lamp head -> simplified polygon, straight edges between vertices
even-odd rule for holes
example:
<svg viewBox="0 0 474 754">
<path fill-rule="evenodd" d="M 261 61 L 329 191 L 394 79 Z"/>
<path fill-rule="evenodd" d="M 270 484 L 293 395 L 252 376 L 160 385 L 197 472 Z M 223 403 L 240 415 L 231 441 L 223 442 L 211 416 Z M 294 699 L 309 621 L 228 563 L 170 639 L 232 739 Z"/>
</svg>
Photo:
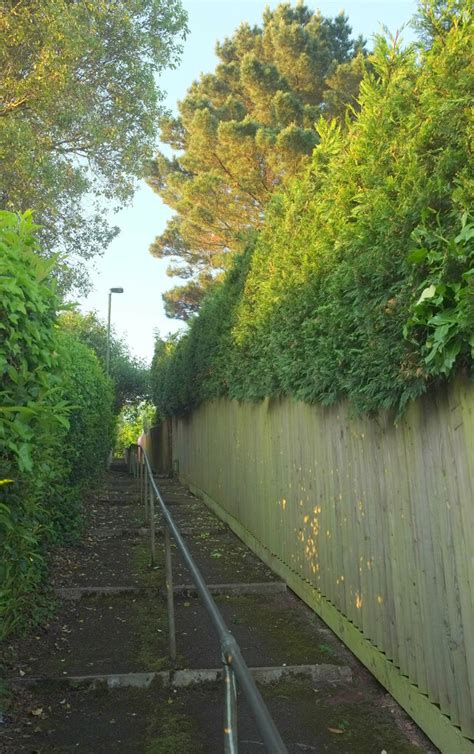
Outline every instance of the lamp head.
<svg viewBox="0 0 474 754">
<path fill-rule="evenodd" d="M 123 293 L 124 291 L 125 290 L 121 287 L 116 287 L 114 288 L 110 288 L 110 293 Z"/>
</svg>

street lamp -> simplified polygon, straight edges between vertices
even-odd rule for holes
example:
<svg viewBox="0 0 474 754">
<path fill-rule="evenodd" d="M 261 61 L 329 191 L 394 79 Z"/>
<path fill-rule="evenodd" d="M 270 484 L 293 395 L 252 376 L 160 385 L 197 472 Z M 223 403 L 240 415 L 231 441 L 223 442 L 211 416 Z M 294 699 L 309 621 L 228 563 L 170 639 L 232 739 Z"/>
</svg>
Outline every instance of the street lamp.
<svg viewBox="0 0 474 754">
<path fill-rule="evenodd" d="M 108 322 L 107 331 L 106 354 L 106 374 L 109 375 L 110 359 L 110 340 L 111 318 L 111 299 L 113 293 L 123 293 L 124 289 L 121 287 L 116 287 L 110 289 L 108 296 Z"/>
</svg>

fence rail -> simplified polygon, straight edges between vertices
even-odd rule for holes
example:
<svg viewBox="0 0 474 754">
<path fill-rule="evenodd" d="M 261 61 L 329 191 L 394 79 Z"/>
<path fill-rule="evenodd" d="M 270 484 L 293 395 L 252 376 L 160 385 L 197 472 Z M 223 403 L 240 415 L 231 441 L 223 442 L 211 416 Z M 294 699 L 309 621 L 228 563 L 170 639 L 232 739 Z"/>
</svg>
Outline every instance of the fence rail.
<svg viewBox="0 0 474 754">
<path fill-rule="evenodd" d="M 136 479 L 140 497 L 144 507 L 145 519 L 149 524 L 151 565 L 156 564 L 155 501 L 159 504 L 164 523 L 166 584 L 169 628 L 169 649 L 172 662 L 176 662 L 176 641 L 171 543 L 172 536 L 212 622 L 219 640 L 224 671 L 225 706 L 224 739 L 224 750 L 226 754 L 238 754 L 237 717 L 237 680 L 254 718 L 267 750 L 271 754 L 288 754 L 287 749 L 260 694 L 234 637 L 226 625 L 220 612 L 179 530 L 162 498 L 153 476 L 153 472 L 146 451 L 138 445 L 132 445 L 127 455 L 128 469 Z"/>
</svg>

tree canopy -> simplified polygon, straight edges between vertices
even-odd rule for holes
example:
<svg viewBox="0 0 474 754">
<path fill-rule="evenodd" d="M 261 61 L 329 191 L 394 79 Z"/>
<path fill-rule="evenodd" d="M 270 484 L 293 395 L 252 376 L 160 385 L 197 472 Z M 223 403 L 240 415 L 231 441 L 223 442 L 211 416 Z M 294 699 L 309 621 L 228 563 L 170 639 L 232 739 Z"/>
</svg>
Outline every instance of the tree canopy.
<svg viewBox="0 0 474 754">
<path fill-rule="evenodd" d="M 161 118 L 161 141 L 175 151 L 172 157 L 160 151 L 152 164 L 148 181 L 152 187 L 175 212 L 164 233 L 150 247 L 154 255 L 174 259 L 168 273 L 188 279 L 187 285 L 164 295 L 168 315 L 187 319 L 198 307 L 203 294 L 218 274 L 228 267 L 229 253 L 241 247 L 242 238 L 262 226 L 267 204 L 275 189 L 285 183 L 306 165 L 319 138 L 314 124 L 320 116 L 344 118 L 348 107 L 356 108 L 358 88 L 364 67 L 364 40 L 352 38 L 348 20 L 343 13 L 330 20 L 300 4 L 282 3 L 275 10 L 266 9 L 261 26 L 241 25 L 233 36 L 216 45 L 219 62 L 214 73 L 203 75 L 191 86 L 184 100 L 180 102 L 178 116 Z"/>
<path fill-rule="evenodd" d="M 110 340 L 110 376 L 113 381 L 115 389 L 115 408 L 118 412 L 125 404 L 136 403 L 146 400 L 150 395 L 149 376 L 149 369 L 143 361 L 131 355 L 125 340 L 117 337 L 112 328 Z M 59 323 L 63 331 L 72 335 L 93 350 L 105 371 L 107 342 L 107 325 L 100 320 L 94 311 L 83 315 L 77 310 L 70 310 L 62 314 L 59 318 Z"/>
<path fill-rule="evenodd" d="M 62 278 L 64 287 L 85 282 L 81 261 L 103 250 L 117 231 L 103 217 L 103 202 L 118 208 L 129 200 L 155 145 L 156 121 L 163 112 L 156 76 L 166 66 L 175 66 L 185 31 L 186 17 L 178 0 L 83 0 L 77 3 L 66 0 L 0 0 L 0 208 L 21 211 L 34 208 L 36 221 L 42 226 L 42 253 L 63 252 Z"/>
<path fill-rule="evenodd" d="M 156 417 L 156 409 L 153 403 L 144 400 L 133 403 L 128 403 L 123 406 L 117 418 L 116 435 L 115 439 L 114 452 L 118 456 L 123 455 L 127 448 L 136 443 L 144 431 L 148 431 L 153 425 Z"/>
</svg>

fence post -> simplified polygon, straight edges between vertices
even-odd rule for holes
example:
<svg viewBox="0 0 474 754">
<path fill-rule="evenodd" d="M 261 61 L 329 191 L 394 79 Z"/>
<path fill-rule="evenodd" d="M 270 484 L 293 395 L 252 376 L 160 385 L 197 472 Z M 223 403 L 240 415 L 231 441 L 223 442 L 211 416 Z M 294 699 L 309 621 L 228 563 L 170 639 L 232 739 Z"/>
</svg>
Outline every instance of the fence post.
<svg viewBox="0 0 474 754">
<path fill-rule="evenodd" d="M 135 477 L 137 494 L 138 494 L 139 486 L 139 446 L 136 446 L 135 451 Z"/>
<path fill-rule="evenodd" d="M 151 484 L 151 476 L 145 461 L 144 463 L 143 498 L 145 522 L 149 521 L 149 487 Z"/>
<path fill-rule="evenodd" d="M 174 602 L 172 567 L 171 548 L 171 544 L 169 530 L 165 521 L 163 519 L 165 546 L 165 572 L 167 595 L 168 618 L 169 624 L 169 638 L 170 656 L 173 663 L 176 661 L 176 640 L 175 625 Z"/>
<path fill-rule="evenodd" d="M 144 508 L 144 515 L 145 527 L 147 522 L 146 511 L 146 502 L 144 505 L 145 480 L 145 476 L 146 470 L 145 466 L 144 453 L 142 448 L 140 448 L 140 487 L 139 492 L 140 498 L 140 502 Z"/>
<path fill-rule="evenodd" d="M 144 472 L 143 453 L 141 446 L 139 452 L 139 457 L 140 461 L 139 462 L 139 498 L 141 504 L 143 501 L 143 476 Z"/>
<path fill-rule="evenodd" d="M 149 515 L 150 541 L 150 558 L 152 568 L 156 563 L 156 557 L 155 534 L 155 516 L 154 497 L 154 493 L 151 476 L 149 482 L 149 507 L 148 511 Z"/>
</svg>

